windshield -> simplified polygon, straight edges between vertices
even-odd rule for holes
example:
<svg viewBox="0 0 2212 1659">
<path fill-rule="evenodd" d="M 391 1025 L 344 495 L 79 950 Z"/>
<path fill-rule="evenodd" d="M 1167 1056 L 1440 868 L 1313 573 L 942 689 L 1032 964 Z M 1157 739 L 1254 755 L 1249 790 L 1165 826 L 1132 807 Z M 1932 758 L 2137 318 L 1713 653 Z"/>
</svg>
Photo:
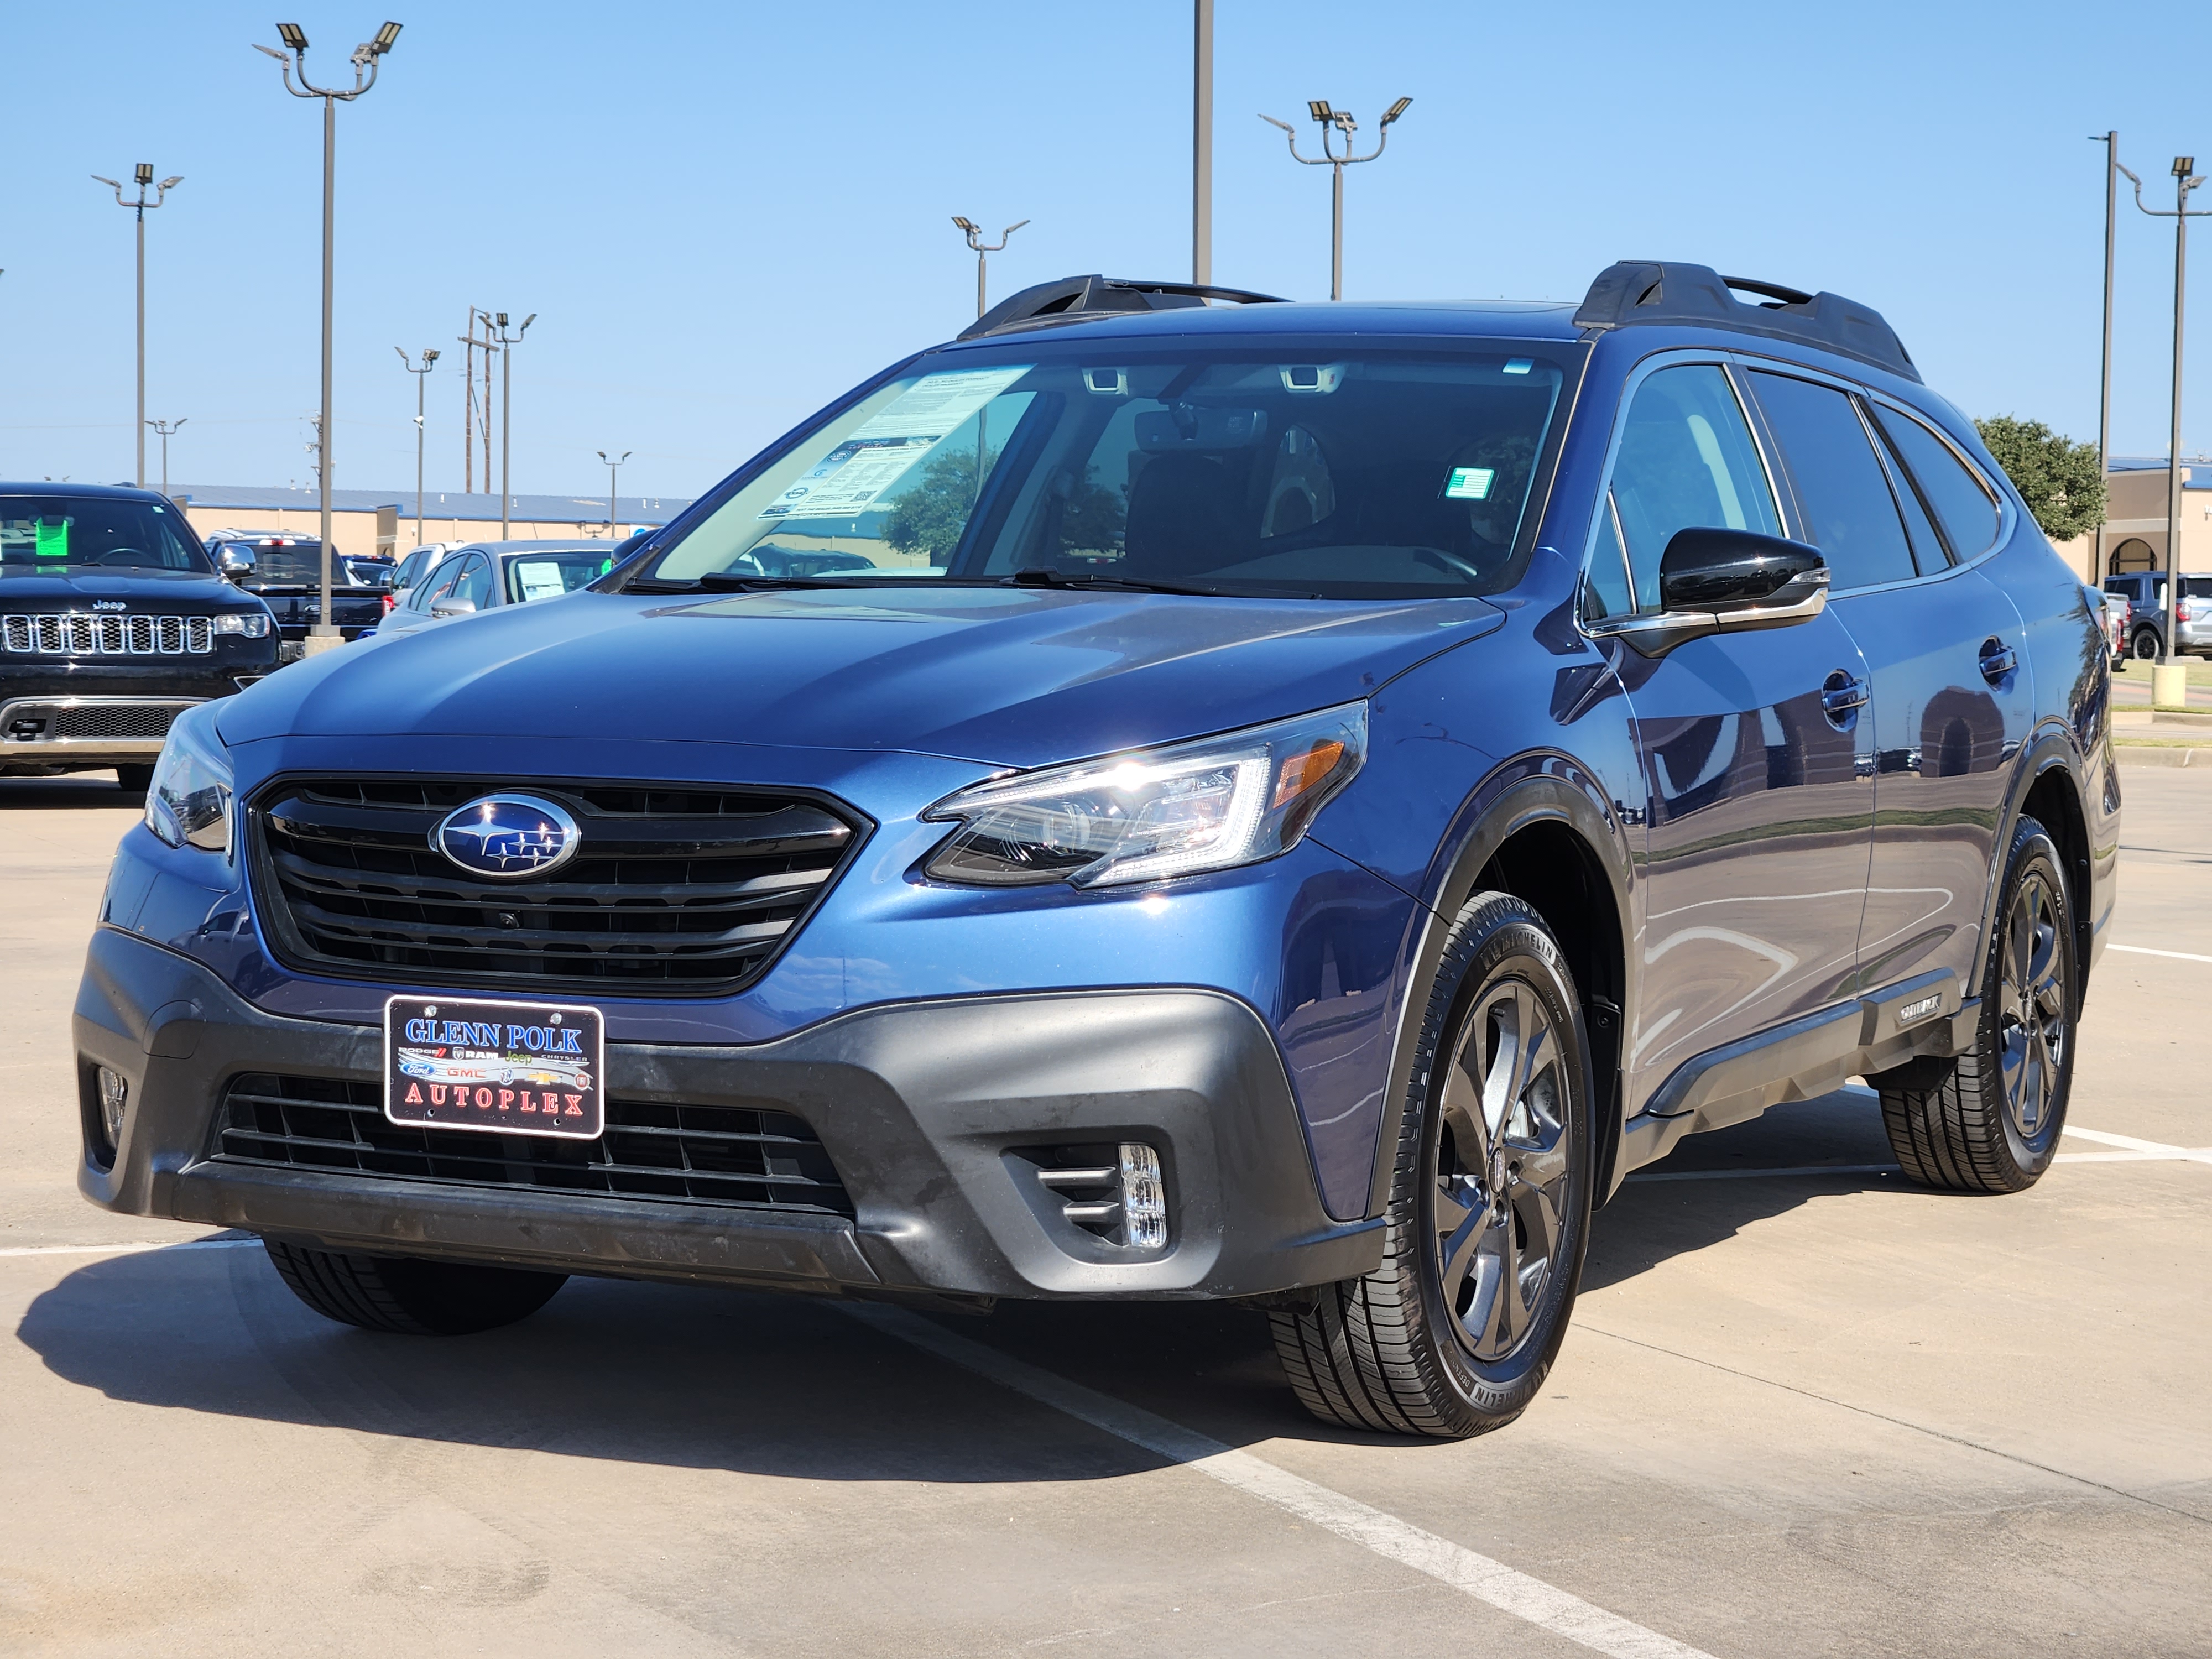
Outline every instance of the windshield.
<svg viewBox="0 0 2212 1659">
<path fill-rule="evenodd" d="M 145 568 L 210 574 L 212 568 L 198 541 L 175 513 L 164 505 L 129 498 L 0 495 L 0 574 L 13 575 L 84 568 Z"/>
<path fill-rule="evenodd" d="M 507 562 L 507 602 L 519 604 L 564 594 L 594 580 L 611 569 L 612 561 L 607 553 L 580 550 L 542 553 L 513 557 Z"/>
<path fill-rule="evenodd" d="M 1470 349 L 1389 352 L 1302 340 L 1288 347 L 1195 348 L 1188 341 L 1032 344 L 1014 361 L 996 354 L 933 359 L 814 429 L 641 568 L 633 582 L 965 580 L 1115 583 L 1230 594 L 1408 598 L 1498 592 L 1517 574 L 1516 545 L 1568 374 L 1560 358 L 1519 342 L 1469 342 Z"/>
</svg>

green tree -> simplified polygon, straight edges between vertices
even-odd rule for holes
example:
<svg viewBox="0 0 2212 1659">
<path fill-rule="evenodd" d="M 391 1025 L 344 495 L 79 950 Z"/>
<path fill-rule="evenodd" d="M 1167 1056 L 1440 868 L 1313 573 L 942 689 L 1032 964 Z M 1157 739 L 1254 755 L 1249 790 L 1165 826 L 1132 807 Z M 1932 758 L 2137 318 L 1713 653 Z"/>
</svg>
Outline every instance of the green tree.
<svg viewBox="0 0 2212 1659">
<path fill-rule="evenodd" d="M 897 552 L 910 554 L 926 551 L 933 565 L 947 564 L 963 532 L 977 494 L 977 457 L 972 447 L 948 447 L 925 465 L 918 478 L 902 490 L 891 505 L 883 529 L 883 538 Z M 985 459 L 985 475 L 998 459 L 995 450 Z"/>
<path fill-rule="evenodd" d="M 2008 475 L 2045 533 L 2056 541 L 2069 540 L 2095 527 L 2106 516 L 2106 490 L 2094 445 L 2073 442 L 2041 422 L 2001 416 L 1975 422 L 1989 452 Z"/>
</svg>

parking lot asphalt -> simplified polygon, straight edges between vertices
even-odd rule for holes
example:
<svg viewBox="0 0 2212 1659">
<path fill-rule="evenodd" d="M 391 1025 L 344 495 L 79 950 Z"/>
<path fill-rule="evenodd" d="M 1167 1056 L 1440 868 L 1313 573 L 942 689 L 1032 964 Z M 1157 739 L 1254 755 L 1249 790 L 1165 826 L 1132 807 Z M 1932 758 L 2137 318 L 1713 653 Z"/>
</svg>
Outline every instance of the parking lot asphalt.
<svg viewBox="0 0 2212 1659">
<path fill-rule="evenodd" d="M 67 1018 L 109 850 L 136 808 L 107 779 L 0 780 L 0 1651 L 34 1654 L 1004 1654 L 1395 1655 L 1440 1644 L 1496 1655 L 2212 1655 L 2212 1103 L 2200 1050 L 2212 1000 L 2212 775 L 2128 768 L 2120 910 L 2090 995 L 2062 1161 L 2027 1194 L 1972 1199 L 1916 1191 L 1893 1169 L 1871 1096 L 1854 1089 L 1686 1144 L 1601 1212 L 1576 1321 L 1549 1386 L 1519 1424 L 1466 1444 L 1412 1443 L 1323 1430 L 1283 1387 L 1260 1315 L 1234 1307 L 1010 1305 L 973 1320 L 795 1297 L 578 1279 L 525 1324 L 464 1340 L 380 1337 L 325 1323 L 293 1299 L 253 1242 L 95 1211 L 74 1193 L 77 1132 Z"/>
</svg>

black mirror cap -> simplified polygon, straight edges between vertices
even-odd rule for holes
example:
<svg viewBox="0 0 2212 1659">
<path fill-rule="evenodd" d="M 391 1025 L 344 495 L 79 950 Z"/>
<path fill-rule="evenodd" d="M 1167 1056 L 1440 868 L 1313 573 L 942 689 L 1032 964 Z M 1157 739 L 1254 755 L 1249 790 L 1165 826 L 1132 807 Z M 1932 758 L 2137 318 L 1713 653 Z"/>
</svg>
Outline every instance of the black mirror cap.
<svg viewBox="0 0 2212 1659">
<path fill-rule="evenodd" d="M 1692 526 L 1678 531 L 1665 548 L 1660 564 L 1661 605 L 1665 611 L 1709 611 L 1766 602 L 1789 585 L 1819 572 L 1824 580 L 1826 568 L 1820 550 L 1807 544 L 1756 532 L 1723 527 Z"/>
</svg>

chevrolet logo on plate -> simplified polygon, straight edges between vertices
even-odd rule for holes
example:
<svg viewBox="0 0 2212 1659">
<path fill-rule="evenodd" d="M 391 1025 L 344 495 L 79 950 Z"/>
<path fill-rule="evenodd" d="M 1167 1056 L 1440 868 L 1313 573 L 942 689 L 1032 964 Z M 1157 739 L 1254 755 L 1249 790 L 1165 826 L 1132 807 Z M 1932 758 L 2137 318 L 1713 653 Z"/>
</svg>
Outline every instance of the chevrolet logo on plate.
<svg viewBox="0 0 2212 1659">
<path fill-rule="evenodd" d="M 484 797 L 462 806 L 443 818 L 431 835 L 431 844 L 450 861 L 470 873 L 495 879 L 518 879 L 550 873 L 574 856 L 580 844 L 580 830 L 573 817 L 560 805 L 538 796 L 498 794 Z"/>
</svg>

